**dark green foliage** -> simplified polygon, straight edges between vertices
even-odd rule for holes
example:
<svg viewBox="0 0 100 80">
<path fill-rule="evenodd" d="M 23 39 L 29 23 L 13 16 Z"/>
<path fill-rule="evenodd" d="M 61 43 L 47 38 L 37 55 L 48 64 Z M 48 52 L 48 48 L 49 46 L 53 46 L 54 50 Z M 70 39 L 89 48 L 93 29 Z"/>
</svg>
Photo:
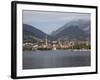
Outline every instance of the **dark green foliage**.
<svg viewBox="0 0 100 80">
<path fill-rule="evenodd" d="M 86 45 L 86 43 L 82 43 L 78 44 L 75 44 L 73 47 L 73 49 L 90 49 L 90 44 Z"/>
</svg>

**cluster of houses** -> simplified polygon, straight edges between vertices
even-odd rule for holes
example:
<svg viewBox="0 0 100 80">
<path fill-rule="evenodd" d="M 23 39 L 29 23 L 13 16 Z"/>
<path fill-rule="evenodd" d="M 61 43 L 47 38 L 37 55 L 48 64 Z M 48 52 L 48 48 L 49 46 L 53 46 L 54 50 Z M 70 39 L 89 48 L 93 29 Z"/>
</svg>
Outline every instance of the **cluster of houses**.
<svg viewBox="0 0 100 80">
<path fill-rule="evenodd" d="M 89 42 L 90 41 L 76 41 L 78 42 L 74 41 L 69 41 L 65 40 L 61 41 L 63 40 L 51 41 L 46 38 L 46 39 L 39 41 L 35 43 L 28 43 L 30 42 L 23 43 L 23 49 L 26 50 L 51 50 L 64 49 L 73 49 L 74 46 L 77 42 L 77 44 L 81 44 L 82 43 L 88 45 L 86 46 L 90 45 Z"/>
</svg>

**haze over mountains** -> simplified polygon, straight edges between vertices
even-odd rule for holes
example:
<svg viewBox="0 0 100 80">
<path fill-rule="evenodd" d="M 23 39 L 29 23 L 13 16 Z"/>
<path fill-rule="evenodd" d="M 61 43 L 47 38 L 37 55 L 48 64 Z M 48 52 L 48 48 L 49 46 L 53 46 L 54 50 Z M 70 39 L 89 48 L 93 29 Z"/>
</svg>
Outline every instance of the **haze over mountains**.
<svg viewBox="0 0 100 80">
<path fill-rule="evenodd" d="M 77 19 L 79 20 L 74 20 L 66 24 L 60 28 L 55 31 L 52 32 L 52 36 L 56 37 L 54 38 L 57 39 L 65 39 L 70 40 L 74 39 L 79 40 L 88 40 L 90 37 L 90 21 L 89 20 L 85 20 Z"/>
<path fill-rule="evenodd" d="M 58 29 L 54 31 L 49 35 L 42 31 L 38 29 L 33 26 L 27 24 L 23 24 L 23 37 L 25 41 L 26 39 L 26 41 L 30 39 L 31 40 L 32 39 L 37 40 L 41 40 L 45 39 L 45 38 L 47 34 L 48 39 L 51 40 L 59 40 L 57 39 L 64 40 L 90 40 L 90 28 L 91 24 L 90 26 L 90 20 L 86 20 L 78 19 L 79 20 L 75 20 L 68 22 L 70 23 L 66 23 L 66 24 L 62 26 Z"/>
</svg>

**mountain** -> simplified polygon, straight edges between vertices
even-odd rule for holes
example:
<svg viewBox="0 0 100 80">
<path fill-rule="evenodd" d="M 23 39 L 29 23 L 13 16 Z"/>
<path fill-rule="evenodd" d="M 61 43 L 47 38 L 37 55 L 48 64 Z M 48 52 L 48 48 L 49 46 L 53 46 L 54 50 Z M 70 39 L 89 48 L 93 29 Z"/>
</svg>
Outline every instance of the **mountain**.
<svg viewBox="0 0 100 80">
<path fill-rule="evenodd" d="M 26 35 L 32 35 L 41 39 L 45 38 L 45 37 L 47 34 L 38 29 L 33 26 L 27 24 L 23 24 L 23 33 Z"/>
<path fill-rule="evenodd" d="M 49 35 L 36 28 L 33 26 L 27 24 L 23 24 L 23 39 L 24 41 L 23 42 L 27 41 L 30 42 L 35 42 L 40 41 L 45 39 L 47 35 L 48 40 L 59 40 L 57 39 L 64 40 L 90 40 L 90 35 L 91 37 L 90 32 L 90 20 L 86 20 L 78 19 L 79 20 L 75 20 L 68 22 L 70 23 L 67 23 L 63 26 L 55 31 L 53 31 L 51 35 Z"/>
<path fill-rule="evenodd" d="M 89 40 L 90 38 L 90 21 L 88 20 L 83 20 L 79 19 L 77 20 L 71 21 L 60 28 L 53 32 L 52 33 L 51 35 L 56 39 L 54 40 L 60 39 L 65 40 L 63 39 L 70 40 Z"/>
<path fill-rule="evenodd" d="M 61 32 L 58 33 L 55 37 L 56 41 L 57 39 L 64 40 L 83 40 L 87 38 L 88 36 L 85 32 L 78 27 L 76 26 L 71 26 L 65 29 Z"/>
<path fill-rule="evenodd" d="M 33 39 L 36 43 L 36 41 L 41 41 L 39 40 L 45 39 L 46 35 L 49 37 L 50 37 L 50 36 L 38 29 L 33 26 L 27 24 L 23 24 L 23 38 L 24 42 L 27 41 L 33 42 L 32 41 Z"/>
</svg>

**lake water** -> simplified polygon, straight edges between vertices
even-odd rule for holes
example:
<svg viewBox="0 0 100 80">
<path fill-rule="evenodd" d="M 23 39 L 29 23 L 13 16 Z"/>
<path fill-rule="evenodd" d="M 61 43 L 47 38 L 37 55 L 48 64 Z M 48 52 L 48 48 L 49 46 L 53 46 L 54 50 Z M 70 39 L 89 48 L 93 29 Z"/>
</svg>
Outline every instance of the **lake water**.
<svg viewBox="0 0 100 80">
<path fill-rule="evenodd" d="M 52 50 L 48 51 L 24 51 L 23 54 L 23 69 L 33 69 L 48 68 L 52 68 L 67 67 L 75 67 L 90 66 L 91 64 L 91 52 L 89 51 L 75 51 L 61 50 L 57 50 L 53 51 L 55 50 Z"/>
</svg>

